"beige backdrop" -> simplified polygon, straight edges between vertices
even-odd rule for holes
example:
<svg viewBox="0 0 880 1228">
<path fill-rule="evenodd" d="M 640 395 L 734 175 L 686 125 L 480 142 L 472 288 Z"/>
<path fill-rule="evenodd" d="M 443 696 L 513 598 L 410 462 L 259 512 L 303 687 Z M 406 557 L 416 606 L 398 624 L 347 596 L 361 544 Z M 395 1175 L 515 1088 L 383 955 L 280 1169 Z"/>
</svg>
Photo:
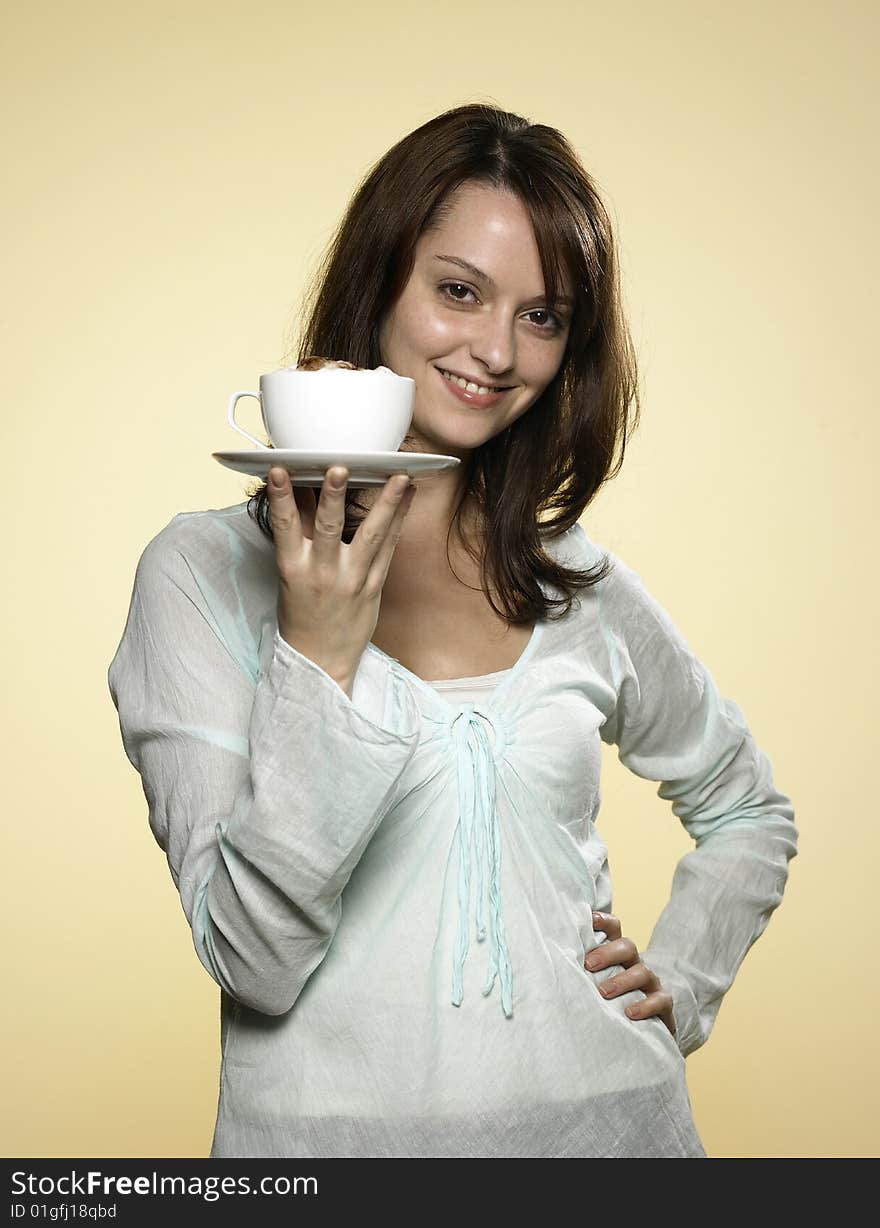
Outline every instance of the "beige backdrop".
<svg viewBox="0 0 880 1228">
<path fill-rule="evenodd" d="M 746 959 L 709 1042 L 687 1062 L 695 1117 L 710 1156 L 877 1155 L 877 728 L 875 485 L 879 410 L 866 358 L 875 347 L 877 170 L 869 151 L 877 117 L 870 64 L 878 11 L 868 3 L 485 3 L 452 0 L 421 10 L 409 3 L 108 3 L 18 5 L 6 15 L 2 71 L 6 121 L 5 532 L 5 965 L 3 1154 L 10 1156 L 206 1156 L 210 1145 L 218 1077 L 218 989 L 199 963 L 162 854 L 150 834 L 140 780 L 124 756 L 105 676 L 124 624 L 139 552 L 176 512 L 241 503 L 248 480 L 218 466 L 209 452 L 242 444 L 225 423 L 227 395 L 281 364 L 306 281 L 361 175 L 392 143 L 436 113 L 468 101 L 489 101 L 564 130 L 599 183 L 620 229 L 625 294 L 644 379 L 644 417 L 620 475 L 583 519 L 589 534 L 634 565 L 746 716 L 796 807 L 801 843 L 784 903 Z M 630 776 L 607 747 L 603 818 L 623 930 L 644 948 L 688 839 L 652 784 Z"/>
</svg>

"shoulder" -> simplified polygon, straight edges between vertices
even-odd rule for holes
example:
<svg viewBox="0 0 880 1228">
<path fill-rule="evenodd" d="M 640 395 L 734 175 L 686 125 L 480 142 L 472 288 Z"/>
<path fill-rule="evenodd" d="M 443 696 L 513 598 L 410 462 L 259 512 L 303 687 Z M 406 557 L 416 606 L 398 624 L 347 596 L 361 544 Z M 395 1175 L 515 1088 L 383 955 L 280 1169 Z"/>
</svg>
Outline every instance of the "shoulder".
<svg viewBox="0 0 880 1228">
<path fill-rule="evenodd" d="M 543 538 L 544 549 L 565 566 L 597 571 L 601 568 L 605 574 L 587 589 L 587 599 L 595 605 L 606 628 L 614 628 L 620 633 L 663 629 L 668 633 L 675 630 L 669 613 L 648 587 L 640 571 L 625 561 L 620 554 L 589 536 L 581 522 L 576 522 L 569 530 L 554 538 Z"/>
<path fill-rule="evenodd" d="M 657 668 L 672 655 L 681 660 L 692 658 L 692 652 L 689 642 L 667 604 L 666 594 L 661 585 L 662 599 L 644 577 L 642 572 L 612 551 L 605 550 L 611 566 L 608 575 L 597 587 L 600 620 L 606 636 L 611 636 L 618 644 L 625 643 L 628 651 L 641 653 Z"/>
<path fill-rule="evenodd" d="M 542 547 L 560 566 L 592 573 L 595 579 L 584 591 L 590 603 L 605 603 L 619 600 L 627 585 L 638 578 L 612 550 L 589 535 L 581 522 L 577 522 L 567 530 L 553 537 L 542 535 Z"/>
<path fill-rule="evenodd" d="M 221 573 L 248 555 L 274 555 L 272 543 L 263 535 L 248 513 L 245 502 L 227 507 L 177 513 L 144 547 L 138 563 L 138 578 L 142 581 L 162 577 L 180 582 L 193 574 Z"/>
<path fill-rule="evenodd" d="M 166 560 L 178 554 L 188 558 L 212 558 L 224 554 L 238 555 L 247 550 L 273 551 L 272 543 L 264 536 L 247 511 L 247 502 L 222 508 L 177 513 L 146 545 L 142 554 L 158 560 Z"/>
<path fill-rule="evenodd" d="M 602 563 L 608 553 L 605 548 L 591 539 L 580 522 L 576 522 L 568 529 L 553 536 L 542 531 L 541 536 L 541 543 L 543 550 L 561 564 L 565 566 L 581 568 L 593 568 Z"/>
</svg>

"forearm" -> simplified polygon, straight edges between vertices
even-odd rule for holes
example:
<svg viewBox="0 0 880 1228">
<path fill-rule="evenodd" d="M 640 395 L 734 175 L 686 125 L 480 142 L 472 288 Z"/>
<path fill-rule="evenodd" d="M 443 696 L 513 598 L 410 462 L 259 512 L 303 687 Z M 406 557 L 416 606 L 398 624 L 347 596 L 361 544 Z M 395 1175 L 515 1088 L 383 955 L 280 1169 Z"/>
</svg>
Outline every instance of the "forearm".
<svg viewBox="0 0 880 1228">
<path fill-rule="evenodd" d="M 312 661 L 280 647 L 257 691 L 250 724 L 250 772 L 239 790 L 231 816 L 215 825 L 215 853 L 209 872 L 198 885 L 191 923 L 198 956 L 217 982 L 245 1004 L 271 1015 L 289 1010 L 330 945 L 341 915 L 340 895 L 373 834 L 390 807 L 402 773 L 415 750 L 418 737 L 416 726 L 403 735 L 384 729 L 367 719 Z"/>
<path fill-rule="evenodd" d="M 720 1005 L 749 949 L 765 930 L 771 916 L 782 900 L 788 876 L 788 863 L 796 854 L 797 833 L 790 799 L 769 786 L 764 796 L 761 817 L 734 817 L 706 836 L 676 865 L 670 899 L 660 916 L 641 958 L 656 972 L 664 988 L 673 995 L 677 1042 L 685 1056 L 705 1043 L 713 1027 Z"/>
</svg>

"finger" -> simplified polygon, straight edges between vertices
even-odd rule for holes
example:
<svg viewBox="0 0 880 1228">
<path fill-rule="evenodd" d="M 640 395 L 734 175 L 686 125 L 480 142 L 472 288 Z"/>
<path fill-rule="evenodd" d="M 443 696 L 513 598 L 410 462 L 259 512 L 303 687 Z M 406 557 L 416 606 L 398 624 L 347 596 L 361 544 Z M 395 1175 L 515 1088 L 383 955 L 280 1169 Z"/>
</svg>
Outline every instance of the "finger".
<svg viewBox="0 0 880 1228">
<path fill-rule="evenodd" d="M 371 506 L 368 514 L 360 525 L 352 541 L 352 557 L 363 576 L 367 575 L 382 545 L 399 509 L 402 497 L 409 484 L 409 480 L 406 474 L 395 474 L 388 479 Z"/>
<path fill-rule="evenodd" d="M 272 465 L 269 470 L 267 485 L 269 494 L 269 517 L 274 539 L 277 561 L 282 564 L 291 560 L 301 552 L 302 538 L 300 519 L 289 474 L 283 467 Z"/>
<path fill-rule="evenodd" d="M 676 1032 L 671 995 L 664 992 L 650 993 L 644 998 L 627 1006 L 624 1013 L 629 1017 L 635 1019 L 649 1018 L 656 1015 L 664 1022 L 671 1034 L 675 1036 Z"/>
<path fill-rule="evenodd" d="M 609 938 L 620 938 L 622 931 L 619 919 L 616 915 L 602 912 L 593 912 L 593 929 L 598 929 L 606 933 Z"/>
<path fill-rule="evenodd" d="M 645 965 L 640 963 L 634 967 L 625 969 L 603 981 L 599 988 L 604 997 L 613 997 L 639 988 L 644 992 L 651 988 L 652 975 Z"/>
<path fill-rule="evenodd" d="M 318 562 L 333 564 L 338 560 L 341 541 L 345 523 L 346 489 L 349 473 L 345 466 L 332 466 L 326 471 L 315 514 L 312 541 L 313 558 Z"/>
<path fill-rule="evenodd" d="M 364 587 L 371 592 L 379 591 L 384 586 L 393 556 L 401 536 L 406 515 L 410 507 L 416 492 L 416 487 L 407 483 L 402 488 L 389 494 L 388 504 L 384 514 L 387 519 L 387 524 L 368 571 Z M 382 530 L 376 529 L 377 534 Z"/>
<path fill-rule="evenodd" d="M 639 959 L 638 949 L 631 939 L 625 938 L 609 939 L 592 949 L 584 961 L 586 966 L 594 970 L 612 964 L 619 964 L 625 967 L 636 963 Z"/>
<path fill-rule="evenodd" d="M 647 975 L 647 992 L 663 991 L 663 986 L 656 972 L 643 962 L 641 966 L 645 968 Z"/>
</svg>

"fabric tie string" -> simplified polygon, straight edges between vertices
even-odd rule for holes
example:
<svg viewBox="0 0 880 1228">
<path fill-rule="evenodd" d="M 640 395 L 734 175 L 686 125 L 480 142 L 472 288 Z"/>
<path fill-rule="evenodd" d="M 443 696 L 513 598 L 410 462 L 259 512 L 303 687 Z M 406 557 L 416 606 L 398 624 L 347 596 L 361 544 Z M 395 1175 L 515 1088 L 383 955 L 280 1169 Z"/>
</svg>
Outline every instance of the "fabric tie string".
<svg viewBox="0 0 880 1228">
<path fill-rule="evenodd" d="M 490 993 L 499 974 L 501 979 L 501 1005 L 506 1017 L 512 1017 L 512 970 L 503 930 L 500 873 L 500 833 L 497 820 L 494 757 L 487 733 L 472 705 L 463 705 L 461 714 L 453 722 L 452 735 L 456 750 L 459 791 L 459 819 L 457 827 L 459 842 L 459 925 L 453 960 L 453 1005 L 460 1006 L 463 999 L 463 967 L 469 946 L 469 907 L 472 864 L 476 867 L 475 909 L 477 941 L 483 941 L 487 932 L 482 917 L 484 884 L 483 868 L 486 861 L 490 910 L 490 956 L 487 980 L 482 992 L 485 997 Z"/>
</svg>

